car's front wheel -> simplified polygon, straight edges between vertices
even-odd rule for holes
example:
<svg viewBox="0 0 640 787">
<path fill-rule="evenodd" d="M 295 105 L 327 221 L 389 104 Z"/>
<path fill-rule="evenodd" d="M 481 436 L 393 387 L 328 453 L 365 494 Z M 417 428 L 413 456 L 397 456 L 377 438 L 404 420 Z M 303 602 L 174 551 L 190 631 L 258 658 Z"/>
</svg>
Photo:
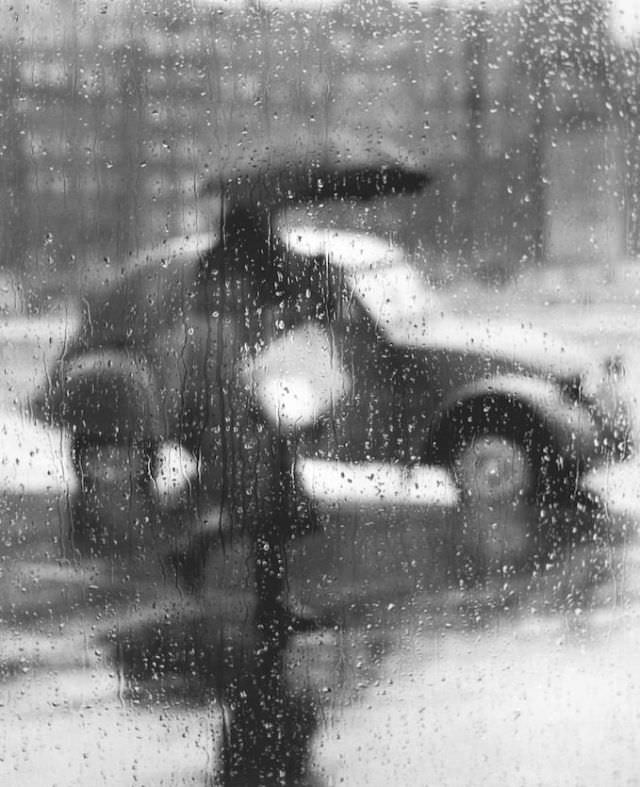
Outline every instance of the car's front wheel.
<svg viewBox="0 0 640 787">
<path fill-rule="evenodd" d="M 489 425 L 468 430 L 460 436 L 451 454 L 451 468 L 459 490 L 459 521 L 454 534 L 454 542 L 458 559 L 473 574 L 522 568 L 539 550 L 538 495 L 540 469 L 529 445 L 518 434 L 492 429 Z"/>
</svg>

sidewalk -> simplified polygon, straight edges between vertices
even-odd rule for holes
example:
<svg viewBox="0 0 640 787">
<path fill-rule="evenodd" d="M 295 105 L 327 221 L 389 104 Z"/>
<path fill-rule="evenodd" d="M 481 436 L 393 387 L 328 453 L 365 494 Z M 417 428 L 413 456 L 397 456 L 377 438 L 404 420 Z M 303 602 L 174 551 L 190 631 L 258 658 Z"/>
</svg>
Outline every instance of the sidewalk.
<svg viewBox="0 0 640 787">
<path fill-rule="evenodd" d="M 28 393 L 45 384 L 48 367 L 52 360 L 59 355 L 66 342 L 78 331 L 80 319 L 79 313 L 71 307 L 61 303 L 42 316 L 29 316 L 19 309 L 0 309 L 0 372 L 2 376 L 0 383 L 0 409 L 15 409 L 24 405 Z"/>
<path fill-rule="evenodd" d="M 47 673 L 25 672 L 18 681 L 3 681 L 0 685 L 0 783 L 5 787 L 101 787 L 129 787 L 134 784 L 156 787 L 181 787 L 185 785 L 204 785 L 211 774 L 221 739 L 221 713 L 214 705 L 194 709 L 179 705 L 143 706 L 124 701 L 121 694 L 121 680 L 92 654 L 85 667 L 65 668 Z"/>
<path fill-rule="evenodd" d="M 0 451 L 0 488 L 7 492 L 63 494 L 73 474 L 69 461 L 68 438 L 59 431 L 50 429 L 34 421 L 29 412 L 28 401 L 30 394 L 46 384 L 49 365 L 62 350 L 65 343 L 78 329 L 79 317 L 77 313 L 61 304 L 42 317 L 28 317 L 18 310 L 3 310 L 0 314 Z"/>
</svg>

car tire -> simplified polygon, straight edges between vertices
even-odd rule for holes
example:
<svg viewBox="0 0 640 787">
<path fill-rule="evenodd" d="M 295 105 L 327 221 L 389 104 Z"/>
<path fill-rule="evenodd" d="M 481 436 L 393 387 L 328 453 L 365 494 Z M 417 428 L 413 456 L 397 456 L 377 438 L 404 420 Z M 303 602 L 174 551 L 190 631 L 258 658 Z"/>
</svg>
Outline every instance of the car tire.
<svg viewBox="0 0 640 787">
<path fill-rule="evenodd" d="M 76 472 L 77 482 L 69 502 L 69 533 L 72 549 L 83 556 L 108 557 L 142 556 L 146 544 L 153 540 L 156 515 L 153 474 L 157 450 L 153 441 L 133 441 L 119 444 L 109 443 L 84 435 L 76 435 L 72 444 L 72 462 Z"/>
<path fill-rule="evenodd" d="M 530 442 L 524 439 L 516 429 L 497 428 L 488 423 L 475 427 L 469 427 L 460 434 L 451 454 L 451 467 L 459 492 L 458 524 L 454 533 L 454 545 L 456 560 L 466 574 L 475 577 L 489 573 L 508 573 L 523 568 L 541 553 L 541 492 L 544 486 L 542 468 Z"/>
</svg>

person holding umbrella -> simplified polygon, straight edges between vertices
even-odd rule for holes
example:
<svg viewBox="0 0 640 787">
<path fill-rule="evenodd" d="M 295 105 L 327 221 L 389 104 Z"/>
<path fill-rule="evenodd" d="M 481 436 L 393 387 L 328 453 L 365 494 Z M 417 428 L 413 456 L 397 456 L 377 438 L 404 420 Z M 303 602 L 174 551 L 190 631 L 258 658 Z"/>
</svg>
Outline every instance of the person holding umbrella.
<svg viewBox="0 0 640 787">
<path fill-rule="evenodd" d="M 291 479 L 292 437 L 280 418 L 275 420 L 247 380 L 246 361 L 256 357 L 288 329 L 327 311 L 324 292 L 312 282 L 298 278 L 304 268 L 285 244 L 277 227 L 289 208 L 344 214 L 352 225 L 362 213 L 369 222 L 369 205 L 387 197 L 420 191 L 430 180 L 424 169 L 408 151 L 386 139 L 363 138 L 345 131 L 338 131 L 321 138 L 299 134 L 266 144 L 237 146 L 220 154 L 220 167 L 202 190 L 219 198 L 220 243 L 206 255 L 207 277 L 213 284 L 209 311 L 217 315 L 209 331 L 218 356 L 210 384 L 209 406 L 214 410 L 215 442 L 205 446 L 211 437 L 204 435 L 201 455 L 207 458 L 210 475 L 207 484 L 219 488 L 221 508 L 229 511 L 232 525 L 249 534 L 255 547 L 256 584 L 259 606 L 267 596 L 281 626 L 304 627 L 309 624 L 286 611 L 279 587 L 283 582 L 284 542 L 309 514 L 308 503 L 297 498 Z M 199 544 L 197 554 L 202 561 L 207 552 Z M 305 301 L 299 297 L 306 290 L 312 293 Z"/>
<path fill-rule="evenodd" d="M 277 772 L 302 770 L 315 713 L 305 702 L 294 702 L 287 689 L 282 656 L 288 638 L 293 632 L 310 631 L 325 623 L 310 611 L 291 609 L 286 596 L 286 543 L 293 533 L 310 532 L 314 527 L 308 502 L 298 496 L 293 482 L 296 440 L 309 424 L 291 424 L 260 395 L 260 386 L 250 384 L 256 359 L 265 359 L 284 332 L 329 311 L 322 292 L 314 292 L 303 303 L 300 292 L 312 292 L 308 282 L 298 280 L 299 265 L 276 228 L 287 209 L 300 206 L 318 213 L 326 206 L 331 214 L 347 213 L 349 223 L 361 221 L 372 201 L 420 190 L 430 179 L 409 153 L 385 140 L 367 141 L 341 131 L 318 140 L 300 136 L 255 147 L 233 148 L 204 190 L 220 197 L 221 242 L 206 258 L 209 277 L 217 282 L 218 310 L 218 361 L 212 396 L 219 426 L 214 444 L 202 453 L 217 460 L 209 465 L 214 476 L 208 482 L 220 489 L 221 507 L 230 512 L 230 526 L 249 536 L 252 546 L 256 600 L 254 620 L 255 639 L 249 668 L 237 675 L 226 695 L 232 714 L 223 754 L 223 784 L 269 783 Z M 199 544 L 194 554 L 201 563 L 195 575 L 202 574 L 206 550 Z M 195 578 L 193 561 L 188 561 L 188 570 Z M 236 316 L 225 321 L 225 314 Z"/>
</svg>

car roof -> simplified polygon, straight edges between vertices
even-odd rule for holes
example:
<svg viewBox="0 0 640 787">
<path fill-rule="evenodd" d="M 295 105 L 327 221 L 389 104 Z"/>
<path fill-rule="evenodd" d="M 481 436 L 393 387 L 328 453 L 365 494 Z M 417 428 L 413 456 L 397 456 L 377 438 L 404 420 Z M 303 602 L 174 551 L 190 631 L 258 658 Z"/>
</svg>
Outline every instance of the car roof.
<svg viewBox="0 0 640 787">
<path fill-rule="evenodd" d="M 328 228 L 320 228 L 309 225 L 300 225 L 283 229 L 280 234 L 285 245 L 292 251 L 304 256 L 316 257 L 321 256 L 329 258 L 332 264 L 343 269 L 351 271 L 389 266 L 402 261 L 405 255 L 401 247 L 392 245 L 388 241 L 373 234 Z"/>
<path fill-rule="evenodd" d="M 326 258 L 331 265 L 342 271 L 347 289 L 364 308 L 376 325 L 391 342 L 397 344 L 413 344 L 417 335 L 424 333 L 425 323 L 439 308 L 441 299 L 416 268 L 408 262 L 404 250 L 385 239 L 368 233 L 300 226 L 289 228 L 283 234 L 283 240 L 292 251 L 307 256 Z"/>
</svg>

